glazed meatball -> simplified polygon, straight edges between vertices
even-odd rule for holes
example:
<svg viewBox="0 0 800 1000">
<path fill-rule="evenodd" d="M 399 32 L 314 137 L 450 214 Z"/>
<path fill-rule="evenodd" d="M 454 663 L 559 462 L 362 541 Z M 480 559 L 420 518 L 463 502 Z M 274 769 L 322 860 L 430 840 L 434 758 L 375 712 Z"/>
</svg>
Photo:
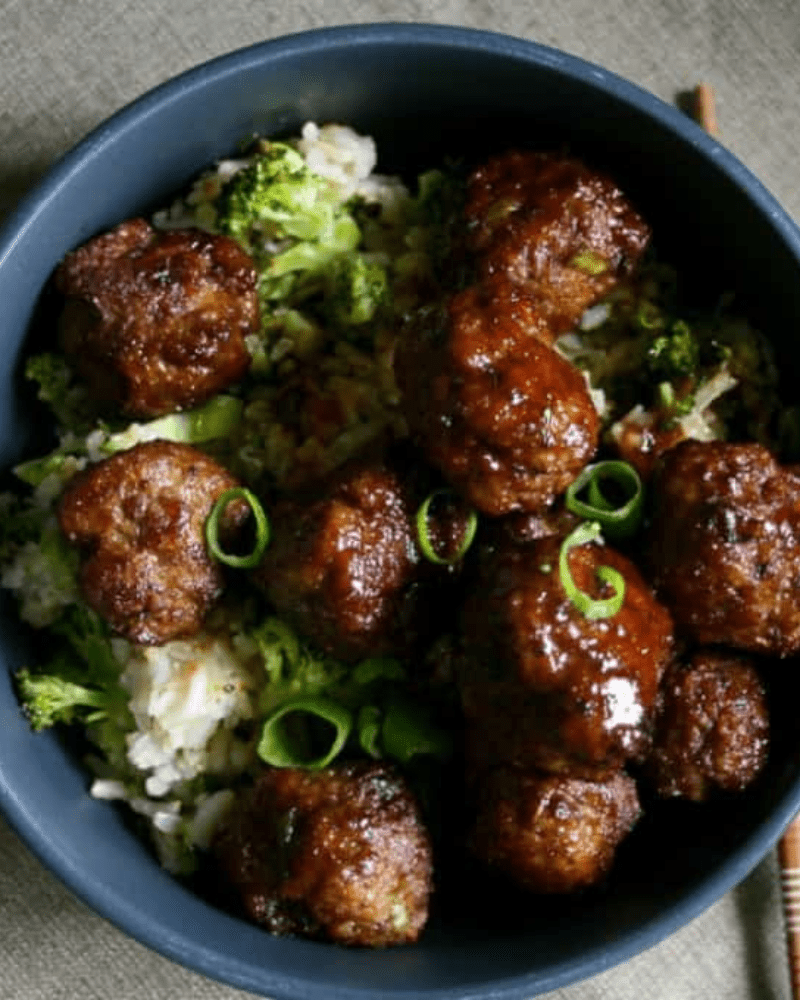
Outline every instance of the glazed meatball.
<svg viewBox="0 0 800 1000">
<path fill-rule="evenodd" d="M 466 723 L 467 754 L 472 767 L 505 764 L 586 778 L 603 777 L 629 761 L 642 761 L 649 751 L 658 687 L 672 653 L 672 626 L 668 612 L 659 604 L 633 564 L 618 551 L 593 543 L 572 547 L 567 555 L 571 576 L 578 589 L 594 598 L 611 597 L 611 587 L 597 578 L 598 567 L 609 566 L 621 573 L 625 586 L 622 608 L 610 617 L 592 619 L 576 607 L 564 589 L 559 572 L 560 537 L 546 537 L 526 545 L 499 547 L 486 555 L 465 603 L 461 632 L 464 655 L 457 674 Z"/>
<path fill-rule="evenodd" d="M 423 558 L 417 541 L 416 513 L 426 494 L 406 461 L 370 453 L 353 459 L 307 491 L 277 504 L 272 511 L 273 539 L 253 577 L 282 616 L 323 651 L 346 661 L 374 655 L 401 655 L 419 647 L 441 620 L 448 582 L 458 567 L 435 566 Z M 466 526 L 466 513 L 454 510 L 450 519 L 431 522 L 432 538 L 440 552 L 454 552 Z"/>
<path fill-rule="evenodd" d="M 270 769 L 261 773 L 252 790 L 227 818 L 215 836 L 213 850 L 225 879 L 232 883 L 248 915 L 274 934 L 299 934 L 351 945 L 382 946 L 416 941 L 426 923 L 432 882 L 431 844 L 412 793 L 397 772 L 379 763 L 350 763 L 315 771 L 296 769 Z"/>
<path fill-rule="evenodd" d="M 504 274 L 536 301 L 537 308 L 556 334 L 572 328 L 586 310 L 632 270 L 649 242 L 650 230 L 614 182 L 574 158 L 551 152 L 513 151 L 500 155 L 473 172 L 469 180 L 465 212 L 469 246 L 478 257 L 480 276 Z"/>
<path fill-rule="evenodd" d="M 757 653 L 784 656 L 800 651 L 800 603 L 796 597 L 800 588 L 800 476 L 780 466 L 767 449 L 759 445 L 718 442 L 684 442 L 665 454 L 655 474 L 652 490 L 654 502 L 648 547 L 655 587 L 672 612 L 677 627 L 699 644 L 719 644 Z"/>
<path fill-rule="evenodd" d="M 158 232 L 142 219 L 132 219 L 67 255 L 55 274 L 56 287 L 66 298 L 60 325 L 63 347 L 99 402 L 116 405 L 129 417 L 151 417 L 197 406 L 242 377 L 250 363 L 245 337 L 257 329 L 259 316 L 255 268 L 250 258 L 233 239 L 191 228 Z"/>
<path fill-rule="evenodd" d="M 489 866 L 503 873 L 521 887 L 537 893 L 569 893 L 598 883 L 611 868 L 619 844 L 634 826 L 641 813 L 635 781 L 620 772 L 603 781 L 590 781 L 502 768 L 490 773 L 480 789 L 477 814 L 469 842 L 472 853 Z"/>
<path fill-rule="evenodd" d="M 598 443 L 599 417 L 582 373 L 548 345 L 549 331 L 527 298 L 502 278 L 456 293 L 439 308 L 422 312 L 398 346 L 395 367 L 412 436 L 431 464 L 480 511 L 492 515 L 543 509 L 564 490 L 593 455 Z"/>
<path fill-rule="evenodd" d="M 65 537 L 83 552 L 79 581 L 86 600 L 122 637 L 141 645 L 157 645 L 198 632 L 209 609 L 222 592 L 223 578 L 219 565 L 208 556 L 204 535 L 204 524 L 218 496 L 239 483 L 212 459 L 188 445 L 155 440 L 123 451 L 87 468 L 68 483 L 58 506 L 58 519 Z M 242 503 L 231 503 L 224 513 L 221 531 L 230 533 L 247 516 L 248 508 Z"/>
<path fill-rule="evenodd" d="M 723 652 L 705 650 L 696 652 L 688 663 L 676 664 L 670 667 L 663 682 L 653 748 L 646 770 L 658 794 L 664 797 L 682 797 L 702 802 L 716 789 L 739 792 L 757 777 L 766 762 L 769 740 L 769 719 L 764 688 L 754 664 L 749 659 Z"/>
</svg>

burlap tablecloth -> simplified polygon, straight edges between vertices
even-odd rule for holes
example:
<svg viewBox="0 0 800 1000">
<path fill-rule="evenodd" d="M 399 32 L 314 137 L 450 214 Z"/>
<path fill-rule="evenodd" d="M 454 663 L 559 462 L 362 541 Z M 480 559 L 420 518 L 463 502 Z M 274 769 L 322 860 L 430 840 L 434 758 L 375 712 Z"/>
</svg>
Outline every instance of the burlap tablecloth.
<svg viewBox="0 0 800 1000">
<path fill-rule="evenodd" d="M 79 3 L 68 0 L 1 0 L 0 5 L 0 217 L 60 155 L 109 114 L 169 76 L 231 49 L 288 32 L 337 23 L 396 20 L 447 23 L 498 30 L 550 44 L 598 62 L 670 101 L 702 79 L 714 87 L 723 142 L 756 173 L 796 219 L 800 220 L 800 186 L 796 180 L 800 149 L 800 4 L 795 0 L 508 0 L 457 2 L 453 0 L 274 4 L 260 0 L 223 0 L 215 4 L 186 0 L 101 0 Z M 247 995 L 177 966 L 130 939 L 77 901 L 34 857 L 0 819 L 0 1000 L 234 1000 Z M 638 958 L 582 983 L 551 993 L 552 1000 L 778 1000 L 789 996 L 776 860 L 770 855 L 743 884 L 684 929 Z"/>
</svg>

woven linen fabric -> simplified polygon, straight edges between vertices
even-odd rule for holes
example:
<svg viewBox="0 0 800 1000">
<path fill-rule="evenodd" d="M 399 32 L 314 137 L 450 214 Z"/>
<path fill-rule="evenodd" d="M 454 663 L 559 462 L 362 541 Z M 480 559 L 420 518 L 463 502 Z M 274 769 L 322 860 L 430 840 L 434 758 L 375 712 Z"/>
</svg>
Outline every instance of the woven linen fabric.
<svg viewBox="0 0 800 1000">
<path fill-rule="evenodd" d="M 226 0 L 215 5 L 193 0 L 101 0 L 80 4 L 67 0 L 0 0 L 0 219 L 57 158 L 100 121 L 154 85 L 202 61 L 247 44 L 289 32 L 326 25 L 373 21 L 420 21 L 492 29 L 552 45 L 606 66 L 670 102 L 702 80 L 714 87 L 722 141 L 766 184 L 793 217 L 800 220 L 800 186 L 796 181 L 800 145 L 797 112 L 800 101 L 800 4 L 795 0 L 499 0 L 404 2 L 300 2 L 293 5 L 253 0 Z M 34 857 L 0 819 L 0 1000 L 244 1000 L 248 995 L 180 967 L 125 936 L 78 901 Z M 644 954 L 588 980 L 548 994 L 551 1000 L 780 1000 L 789 996 L 777 864 L 771 854 L 744 882 L 696 920 Z"/>
</svg>

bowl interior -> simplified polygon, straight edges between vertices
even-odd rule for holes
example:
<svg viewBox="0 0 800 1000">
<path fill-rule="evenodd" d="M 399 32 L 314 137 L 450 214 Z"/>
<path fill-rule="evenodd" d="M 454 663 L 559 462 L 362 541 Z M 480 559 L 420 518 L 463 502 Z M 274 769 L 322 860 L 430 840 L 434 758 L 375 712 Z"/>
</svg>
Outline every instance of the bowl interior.
<svg viewBox="0 0 800 1000">
<path fill-rule="evenodd" d="M 0 464 L 4 469 L 18 459 L 38 433 L 21 379 L 19 359 L 36 324 L 38 302 L 53 267 L 67 250 L 124 218 L 161 206 L 197 172 L 253 134 L 291 134 L 307 120 L 345 122 L 377 138 L 380 172 L 399 172 L 409 177 L 449 156 L 479 157 L 510 146 L 566 146 L 614 175 L 650 220 L 661 252 L 693 283 L 712 294 L 733 288 L 743 309 L 773 336 L 790 398 L 799 362 L 790 332 L 800 328 L 800 242 L 792 223 L 742 166 L 678 112 L 598 68 L 530 43 L 465 30 L 385 25 L 308 33 L 246 49 L 208 64 L 156 90 L 110 120 L 63 160 L 16 212 L 0 237 Z M 555 899 L 484 897 L 471 882 L 452 905 L 442 904 L 419 946 L 376 954 L 272 937 L 209 906 L 161 871 L 114 807 L 89 799 L 84 772 L 56 736 L 32 734 L 18 710 L 8 675 L 27 658 L 26 639 L 6 602 L 0 612 L 0 805 L 34 851 L 89 903 L 134 936 L 180 962 L 230 984 L 277 998 L 432 997 L 529 997 L 590 975 L 649 946 L 692 918 L 745 875 L 777 838 L 800 803 L 800 754 L 788 715 L 796 684 L 786 670 L 771 675 L 776 737 L 766 774 L 747 794 L 721 808 L 653 807 L 623 849 L 609 887 L 581 898 Z"/>
</svg>

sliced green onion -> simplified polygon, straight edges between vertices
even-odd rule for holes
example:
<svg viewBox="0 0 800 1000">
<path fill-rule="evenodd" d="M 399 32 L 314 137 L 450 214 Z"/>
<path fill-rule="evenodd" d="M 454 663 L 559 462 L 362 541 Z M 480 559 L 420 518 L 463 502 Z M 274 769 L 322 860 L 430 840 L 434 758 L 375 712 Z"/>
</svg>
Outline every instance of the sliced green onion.
<svg viewBox="0 0 800 1000">
<path fill-rule="evenodd" d="M 40 458 L 33 459 L 22 463 L 14 467 L 12 471 L 20 480 L 33 487 L 39 486 L 49 475 L 61 472 L 68 459 L 68 454 L 54 452 Z"/>
<path fill-rule="evenodd" d="M 657 389 L 658 393 L 659 403 L 662 407 L 667 408 L 672 407 L 675 402 L 675 394 L 674 389 L 671 383 L 667 381 L 659 382 Z"/>
<path fill-rule="evenodd" d="M 586 467 L 565 492 L 565 505 L 568 510 L 586 519 L 598 522 L 608 537 L 616 539 L 628 537 L 638 529 L 642 519 L 644 492 L 641 478 L 634 467 L 624 461 L 608 460 Z M 601 487 L 604 481 L 613 482 L 626 498 L 618 507 L 608 500 Z M 580 499 L 580 493 L 587 491 L 587 500 Z"/>
<path fill-rule="evenodd" d="M 216 501 L 205 523 L 205 536 L 208 549 L 211 555 L 220 562 L 235 568 L 250 569 L 258 565 L 269 542 L 270 534 L 270 525 L 265 511 L 257 497 L 246 487 L 232 487 L 221 494 Z M 242 555 L 237 555 L 225 552 L 220 545 L 219 536 L 219 522 L 225 510 L 230 503 L 240 499 L 246 501 L 254 515 L 256 536 L 252 552 Z"/>
<path fill-rule="evenodd" d="M 596 252 L 588 248 L 585 248 L 574 255 L 569 262 L 569 266 L 591 276 L 597 276 L 607 271 L 609 266 L 608 261 Z"/>
<path fill-rule="evenodd" d="M 653 330 L 665 327 L 665 319 L 659 308 L 652 302 L 645 301 L 641 303 L 636 314 L 635 321 L 640 328 L 646 330 Z"/>
<path fill-rule="evenodd" d="M 120 432 L 110 435 L 101 446 L 103 453 L 113 453 L 130 448 L 139 443 L 162 439 L 182 443 L 196 444 L 227 436 L 240 422 L 244 405 L 241 399 L 220 393 L 201 407 L 179 413 L 170 414 L 144 423 L 133 423 Z"/>
<path fill-rule="evenodd" d="M 559 555 L 559 573 L 561 582 L 569 599 L 584 616 L 592 620 L 612 617 L 619 612 L 623 604 L 625 592 L 625 582 L 622 574 L 610 566 L 601 566 L 597 568 L 596 573 L 599 580 L 613 587 L 614 593 L 612 597 L 604 599 L 593 598 L 588 594 L 580 590 L 573 580 L 569 567 L 568 559 L 570 549 L 602 538 L 600 524 L 595 521 L 582 523 L 567 536 L 562 543 Z"/>
<path fill-rule="evenodd" d="M 275 767 L 299 767 L 313 769 L 325 768 L 342 750 L 351 732 L 353 721 L 350 711 L 339 703 L 320 697 L 301 697 L 285 702 L 273 711 L 265 720 L 257 751 L 262 760 Z M 318 744 L 321 740 L 323 745 L 321 750 Z"/>
<path fill-rule="evenodd" d="M 433 491 L 421 504 L 416 515 L 416 523 L 417 535 L 420 548 L 426 559 L 438 565 L 453 565 L 462 559 L 472 544 L 477 530 L 478 522 L 478 516 L 476 509 L 470 509 L 464 534 L 456 551 L 451 555 L 446 557 L 438 554 L 434 549 L 428 529 L 428 516 L 431 505 L 436 498 L 443 495 L 456 497 L 452 490 L 444 488 Z"/>
<path fill-rule="evenodd" d="M 434 723 L 428 714 L 421 706 L 406 699 L 395 698 L 388 704 L 381 729 L 382 744 L 385 754 L 403 763 L 407 763 L 414 755 L 423 754 L 444 758 L 452 752 L 452 746 L 449 735 Z"/>
<path fill-rule="evenodd" d="M 365 705 L 360 708 L 357 720 L 357 727 L 359 744 L 366 754 L 376 759 L 381 757 L 380 737 L 382 712 L 376 705 Z"/>
</svg>

